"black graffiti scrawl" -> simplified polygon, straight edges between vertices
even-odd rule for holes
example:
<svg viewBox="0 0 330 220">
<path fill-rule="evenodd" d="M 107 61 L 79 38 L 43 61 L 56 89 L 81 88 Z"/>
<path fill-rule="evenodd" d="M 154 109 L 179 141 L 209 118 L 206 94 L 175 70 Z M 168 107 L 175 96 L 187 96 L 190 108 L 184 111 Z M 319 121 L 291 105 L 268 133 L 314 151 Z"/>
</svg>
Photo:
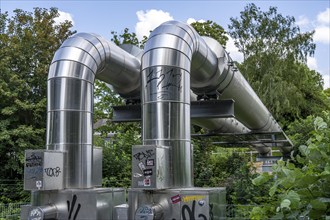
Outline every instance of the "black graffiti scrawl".
<svg viewBox="0 0 330 220">
<path fill-rule="evenodd" d="M 183 220 L 196 220 L 195 216 L 196 212 L 195 214 L 195 207 L 196 203 L 195 199 L 192 203 L 192 208 L 191 208 L 186 204 L 182 206 L 182 216 Z M 200 218 L 202 220 L 207 220 L 206 216 L 203 214 L 198 214 L 198 218 Z M 186 217 L 186 212 L 189 215 L 187 216 Z"/>
<path fill-rule="evenodd" d="M 77 208 L 75 209 L 76 204 L 77 197 L 78 196 L 74 195 L 72 201 L 72 202 L 71 204 L 69 200 L 67 200 L 67 208 L 69 213 L 68 220 L 76 220 L 76 219 L 81 207 L 81 206 L 80 202 L 77 206 Z M 74 208 L 75 210 L 74 212 Z"/>
</svg>

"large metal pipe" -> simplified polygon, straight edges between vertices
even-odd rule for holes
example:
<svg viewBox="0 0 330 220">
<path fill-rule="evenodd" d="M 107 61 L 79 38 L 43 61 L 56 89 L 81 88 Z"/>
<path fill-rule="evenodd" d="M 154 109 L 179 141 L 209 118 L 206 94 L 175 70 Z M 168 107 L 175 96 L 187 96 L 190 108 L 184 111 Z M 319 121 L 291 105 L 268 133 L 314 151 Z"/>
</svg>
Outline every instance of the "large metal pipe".
<svg viewBox="0 0 330 220">
<path fill-rule="evenodd" d="M 191 119 L 191 123 L 200 127 L 205 128 L 210 131 L 216 133 L 240 133 L 238 134 L 246 133 L 250 132 L 250 129 L 249 129 L 236 119 L 234 118 L 197 118 L 195 119 Z M 191 101 L 195 101 L 197 100 L 197 96 L 191 91 L 191 95 L 190 97 Z"/>
<path fill-rule="evenodd" d="M 216 134 L 219 133 L 243 134 L 246 134 L 251 132 L 251 130 L 246 127 L 239 121 L 235 118 L 203 118 L 201 119 L 193 119 L 192 118 L 191 123 L 200 127 L 205 128 L 211 132 Z M 266 144 L 262 144 L 258 145 L 255 144 L 250 146 L 254 148 L 254 149 L 258 151 L 261 155 L 266 155 L 270 153 L 271 149 L 271 147 Z M 191 92 L 191 101 L 193 101 L 197 100 L 197 98 L 195 94 Z"/>
<path fill-rule="evenodd" d="M 214 53 L 218 61 L 218 70 L 212 78 L 212 81 L 205 85 L 201 86 L 196 82 L 196 86 L 192 86 L 192 90 L 197 94 L 201 94 L 203 95 L 208 94 L 212 95 L 218 93 L 220 99 L 235 99 L 235 115 L 238 121 L 252 131 L 263 132 L 283 132 L 281 128 L 271 114 L 267 109 L 246 80 L 240 72 L 235 66 L 233 61 L 223 47 L 214 39 L 207 37 L 203 37 L 204 40 Z M 258 150 L 259 153 L 264 154 L 268 154 L 271 150 L 271 146 L 266 144 L 264 145 L 255 145 L 254 148 Z M 285 155 L 290 152 L 292 148 L 291 146 L 285 146 L 278 144 L 278 146 Z M 227 122 L 222 120 L 217 126 L 222 127 Z M 195 75 L 192 71 L 191 75 L 192 79 Z M 212 82 L 215 79 L 217 83 Z M 210 120 L 213 122 L 216 120 Z"/>
<path fill-rule="evenodd" d="M 190 121 L 189 102 L 189 87 L 198 95 L 209 95 L 220 94 L 221 99 L 235 99 L 235 116 L 244 126 L 253 131 L 265 131 L 280 132 L 281 129 L 253 90 L 235 66 L 227 53 L 219 43 L 211 38 L 203 38 L 189 25 L 175 21 L 170 21 L 162 24 L 152 32 L 145 46 L 145 51 L 142 58 L 142 78 L 143 140 L 144 144 L 162 144 L 171 146 L 173 185 L 178 186 L 188 186 L 193 181 L 184 181 L 192 178 L 191 171 L 190 131 L 189 126 Z M 229 124 L 226 120 L 218 120 L 220 128 L 224 124 Z M 270 147 L 259 148 L 262 153 L 268 152 Z M 214 125 L 215 120 L 209 120 L 209 124 L 203 121 L 203 125 Z M 181 166 L 180 170 L 173 169 Z"/>
<path fill-rule="evenodd" d="M 197 83 L 191 87 L 196 94 L 212 94 L 216 93 L 220 94 L 220 99 L 235 99 L 235 114 L 236 118 L 252 131 L 266 131 L 279 132 L 282 130 L 246 80 L 235 66 L 233 61 L 223 47 L 214 39 L 207 37 L 203 37 L 204 40 L 213 53 L 217 60 L 217 71 L 213 77 L 209 76 L 210 81 L 202 86 Z M 199 77 L 200 73 L 197 71 L 191 74 L 192 79 Z M 214 79 L 217 82 L 213 82 Z"/>
<path fill-rule="evenodd" d="M 142 57 L 141 65 L 142 81 L 142 107 L 143 113 L 142 122 L 143 144 L 158 144 L 170 147 L 171 157 L 171 163 L 170 167 L 173 187 L 191 187 L 193 184 L 191 152 L 190 127 L 190 72 L 197 71 L 201 74 L 198 78 L 198 84 L 205 85 L 209 79 L 208 75 L 217 71 L 217 60 L 213 53 L 192 27 L 186 24 L 174 21 L 170 21 L 162 24 L 151 33 L 145 47 L 145 51 Z"/>
<path fill-rule="evenodd" d="M 65 179 L 65 184 L 66 188 L 88 188 L 93 187 L 92 179 L 93 149 L 92 143 L 93 125 L 93 97 L 94 79 L 97 78 L 111 84 L 118 93 L 127 98 L 139 96 L 140 90 L 140 61 L 111 42 L 97 35 L 84 33 L 79 33 L 66 40 L 56 52 L 50 66 L 48 78 L 48 92 L 47 97 L 48 101 L 47 122 L 47 136 L 46 143 L 47 149 L 65 151 L 67 157 L 65 166 L 66 170 Z"/>
</svg>

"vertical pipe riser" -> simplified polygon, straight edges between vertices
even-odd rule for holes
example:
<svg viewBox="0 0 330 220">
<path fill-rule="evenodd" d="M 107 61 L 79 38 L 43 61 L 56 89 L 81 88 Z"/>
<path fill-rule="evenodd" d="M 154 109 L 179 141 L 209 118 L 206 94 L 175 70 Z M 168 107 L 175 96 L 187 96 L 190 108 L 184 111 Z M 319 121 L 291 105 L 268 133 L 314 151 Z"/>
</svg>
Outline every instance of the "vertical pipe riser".
<svg viewBox="0 0 330 220">
<path fill-rule="evenodd" d="M 143 140 L 144 144 L 163 144 L 170 147 L 171 159 L 171 171 L 173 187 L 189 187 L 193 185 L 190 133 L 190 73 L 191 69 L 201 73 L 199 80 L 208 79 L 208 75 L 213 76 L 217 69 L 217 60 L 214 54 L 191 26 L 175 21 L 171 21 L 163 24 L 154 30 L 151 34 L 145 46 L 145 52 L 142 57 L 142 94 L 143 116 Z M 193 56 L 195 61 L 192 63 Z"/>
<path fill-rule="evenodd" d="M 93 99 L 94 79 L 98 78 L 108 83 L 113 84 L 118 88 L 117 92 L 126 97 L 134 97 L 139 96 L 140 74 L 140 61 L 135 57 L 100 36 L 84 33 L 79 33 L 66 40 L 57 51 L 54 56 L 48 75 L 48 91 L 47 98 L 48 102 L 47 125 L 47 134 L 46 145 L 48 150 L 59 150 L 66 153 L 66 157 L 64 166 L 66 170 L 64 179 L 66 188 L 89 188 L 93 187 L 93 115 Z"/>
<path fill-rule="evenodd" d="M 58 150 L 66 152 L 65 166 L 66 174 L 64 178 L 66 187 L 71 188 L 88 188 L 92 187 L 92 174 L 93 152 L 92 139 L 93 117 L 93 84 L 86 81 L 74 78 L 55 77 L 48 80 L 48 111 L 47 116 L 48 120 L 47 133 L 47 149 Z"/>
<path fill-rule="evenodd" d="M 192 186 L 191 162 L 190 157 L 190 91 L 183 88 L 190 88 L 189 73 L 181 68 L 166 66 L 156 66 L 147 68 L 142 71 L 142 80 L 143 92 L 142 96 L 143 110 L 143 144 L 148 145 L 156 144 L 170 147 L 171 164 L 170 164 L 172 183 L 174 187 L 185 187 Z"/>
</svg>

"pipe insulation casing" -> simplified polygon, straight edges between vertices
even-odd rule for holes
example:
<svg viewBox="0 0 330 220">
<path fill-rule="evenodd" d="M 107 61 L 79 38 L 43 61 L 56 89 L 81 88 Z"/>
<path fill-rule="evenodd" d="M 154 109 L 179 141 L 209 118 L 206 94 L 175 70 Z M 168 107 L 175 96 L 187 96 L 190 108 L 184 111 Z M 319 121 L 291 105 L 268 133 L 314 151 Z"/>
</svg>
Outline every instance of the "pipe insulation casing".
<svg viewBox="0 0 330 220">
<path fill-rule="evenodd" d="M 199 85 L 206 84 L 210 77 L 214 76 L 217 69 L 217 61 L 216 57 L 203 40 L 191 26 L 175 21 L 170 21 L 162 24 L 152 32 L 145 46 L 145 51 L 142 57 L 141 65 L 142 77 L 142 107 L 143 113 L 142 122 L 143 144 L 158 144 L 170 147 L 170 171 L 172 187 L 189 187 L 193 186 L 192 166 L 192 156 L 190 134 L 190 83 L 195 83 Z M 197 71 L 201 74 L 196 78 L 192 79 L 190 76 L 190 71 Z"/>
<path fill-rule="evenodd" d="M 215 40 L 209 37 L 202 37 L 210 49 L 212 50 L 218 61 L 217 67 L 217 71 L 213 79 L 217 80 L 217 84 L 211 81 L 204 87 L 192 87 L 192 90 L 197 94 L 211 94 L 216 92 L 220 94 L 220 99 L 231 99 L 235 100 L 235 117 L 249 129 L 253 131 L 263 131 L 280 132 L 281 128 L 273 118 L 271 114 L 264 105 L 246 80 L 240 72 L 235 66 L 233 61 L 229 55 L 221 45 Z M 190 73 L 192 78 L 196 75 L 201 75 L 198 71 Z"/>
<path fill-rule="evenodd" d="M 190 110 L 185 110 L 189 104 L 183 97 L 188 97 L 189 89 L 187 81 L 190 81 L 190 87 L 197 94 L 221 94 L 220 99 L 235 99 L 235 115 L 241 126 L 232 123 L 230 131 L 243 130 L 280 132 L 281 129 L 261 101 L 236 67 L 224 48 L 212 38 L 202 37 L 189 25 L 171 20 L 162 24 L 152 32 L 145 46 L 145 51 L 142 58 L 142 80 L 143 130 L 143 139 L 144 143 L 168 145 L 172 147 L 172 166 L 173 182 L 175 186 L 183 186 L 187 184 L 176 180 L 184 173 L 188 173 L 188 166 L 184 166 L 178 171 L 173 169 L 179 161 L 190 161 L 181 152 L 188 152 L 188 145 L 190 145 L 190 138 L 175 144 L 180 139 L 184 140 L 190 136 L 189 124 L 183 124 L 175 128 L 171 127 L 178 121 L 190 122 Z M 194 123 L 223 129 L 224 125 L 231 124 L 224 119 L 205 122 L 198 121 Z M 263 153 L 268 152 L 271 148 L 266 146 L 258 151 Z M 213 126 L 219 122 L 219 126 Z M 183 149 L 187 150 L 178 151 L 178 149 Z M 186 78 L 190 76 L 190 80 Z"/>
<path fill-rule="evenodd" d="M 88 188 L 93 187 L 92 177 L 93 155 L 93 100 L 94 80 L 97 78 L 113 85 L 116 91 L 124 97 L 132 97 L 139 96 L 140 90 L 140 61 L 136 58 L 118 47 L 114 44 L 99 36 L 91 34 L 80 33 L 66 40 L 56 52 L 50 66 L 48 78 L 47 109 L 47 134 L 46 145 L 48 150 L 58 150 L 66 152 L 66 156 L 64 168 L 66 170 L 64 178 L 66 188 Z"/>
</svg>

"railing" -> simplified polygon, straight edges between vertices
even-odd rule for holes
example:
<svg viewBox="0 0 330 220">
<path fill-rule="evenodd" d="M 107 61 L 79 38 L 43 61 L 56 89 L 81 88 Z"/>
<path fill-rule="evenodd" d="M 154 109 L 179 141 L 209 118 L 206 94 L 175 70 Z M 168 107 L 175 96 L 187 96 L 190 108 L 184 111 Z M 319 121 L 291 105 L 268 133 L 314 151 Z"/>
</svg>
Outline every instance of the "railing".
<svg viewBox="0 0 330 220">
<path fill-rule="evenodd" d="M 250 214 L 253 208 L 257 206 L 253 205 L 236 205 L 228 204 L 230 205 L 225 205 L 226 207 L 226 219 L 230 220 L 233 219 L 250 219 Z"/>
<path fill-rule="evenodd" d="M 254 206 L 255 205 L 225 205 L 226 207 L 226 218 L 224 218 L 229 220 L 233 219 L 250 219 L 250 214 Z M 0 220 L 15 219 L 20 219 L 20 210 L 21 205 L 26 205 L 22 203 L 11 203 L 9 204 L 0 204 Z"/>
<path fill-rule="evenodd" d="M 8 204 L 0 204 L 0 220 L 15 219 L 20 219 L 20 215 L 21 205 L 25 205 L 21 203 L 10 203 Z"/>
</svg>

